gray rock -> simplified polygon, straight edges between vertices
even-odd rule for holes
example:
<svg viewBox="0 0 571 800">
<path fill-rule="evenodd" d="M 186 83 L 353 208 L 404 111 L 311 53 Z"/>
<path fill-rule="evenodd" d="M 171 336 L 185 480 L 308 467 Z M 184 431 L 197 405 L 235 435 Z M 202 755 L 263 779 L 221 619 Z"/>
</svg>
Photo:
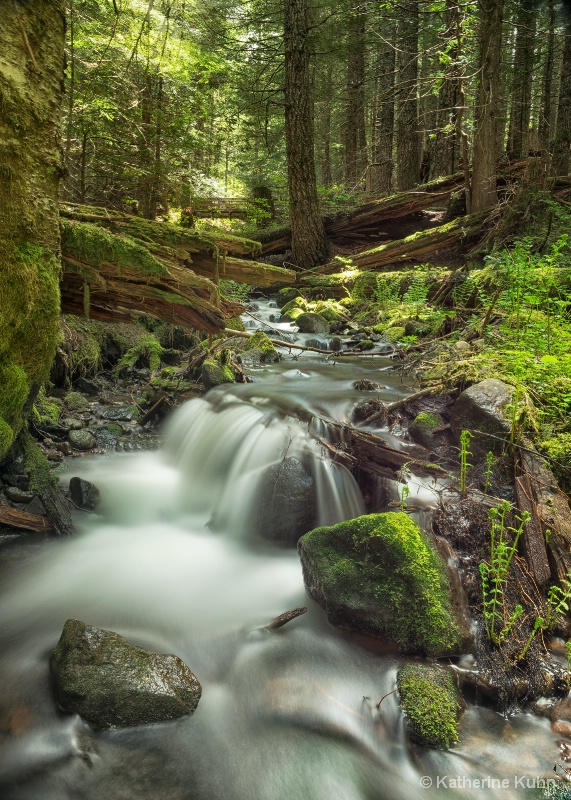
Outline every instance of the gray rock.
<svg viewBox="0 0 571 800">
<path fill-rule="evenodd" d="M 77 450 L 86 451 L 95 448 L 97 443 L 95 438 L 91 432 L 87 430 L 79 430 L 75 431 L 70 431 L 68 435 L 68 439 L 73 448 Z"/>
<path fill-rule="evenodd" d="M 300 332 L 318 334 L 327 334 L 330 330 L 329 323 L 321 316 L 312 312 L 307 312 L 297 317 L 295 323 L 298 327 Z"/>
<path fill-rule="evenodd" d="M 408 432 L 412 439 L 419 444 L 429 449 L 433 449 L 437 445 L 436 436 L 436 432 L 445 426 L 444 420 L 438 413 L 430 412 L 420 412 L 415 418 L 408 428 Z"/>
<path fill-rule="evenodd" d="M 80 508 L 86 510 L 94 510 L 100 502 L 100 492 L 98 488 L 90 482 L 79 477 L 71 477 L 69 485 L 70 496 L 73 503 Z"/>
<path fill-rule="evenodd" d="M 24 490 L 28 490 L 29 480 L 28 475 L 22 474 L 2 474 L 2 481 L 6 484 L 12 486 L 17 487 Z"/>
<path fill-rule="evenodd" d="M 330 342 L 329 345 L 329 349 L 334 352 L 338 352 L 341 351 L 342 347 L 342 340 L 338 337 L 333 337 Z"/>
<path fill-rule="evenodd" d="M 460 341 L 455 342 L 454 346 L 457 352 L 461 355 L 466 355 L 471 352 L 472 348 L 469 342 L 462 340 L 458 340 Z"/>
<path fill-rule="evenodd" d="M 201 695 L 200 683 L 185 663 L 178 656 L 154 653 L 133 645 L 117 633 L 90 626 L 81 621 L 70 619 L 65 624 L 52 660 L 57 701 L 62 709 L 81 716 L 97 729 L 132 726 L 166 721 L 190 714 L 196 709 Z"/>
<path fill-rule="evenodd" d="M 34 498 L 34 493 L 17 488 L 19 487 L 8 486 L 5 490 L 5 494 L 8 499 L 9 500 L 14 503 L 27 504 L 31 502 Z"/>
<path fill-rule="evenodd" d="M 316 514 L 314 481 L 300 461 L 292 457 L 286 457 L 282 462 L 268 468 L 261 482 L 259 495 L 262 501 L 254 520 L 254 530 L 265 539 L 290 545 L 295 545 L 300 537 L 315 526 Z"/>
<path fill-rule="evenodd" d="M 88 395 L 92 396 L 96 395 L 99 391 L 100 387 L 94 381 L 87 379 L 81 376 L 75 383 L 75 389 Z"/>
<path fill-rule="evenodd" d="M 509 411 L 508 407 L 512 402 L 515 390 L 498 379 L 490 378 L 468 388 L 461 394 L 452 408 L 451 417 L 451 427 L 458 438 L 462 429 L 481 432 L 475 434 L 470 443 L 470 449 L 475 456 L 482 457 L 489 451 L 500 454 L 503 447 L 503 441 L 509 438 L 511 426 L 509 419 Z"/>
<path fill-rule="evenodd" d="M 81 430 L 84 426 L 84 421 L 80 419 L 72 417 L 67 417 L 62 420 L 62 426 L 69 430 Z"/>
</svg>

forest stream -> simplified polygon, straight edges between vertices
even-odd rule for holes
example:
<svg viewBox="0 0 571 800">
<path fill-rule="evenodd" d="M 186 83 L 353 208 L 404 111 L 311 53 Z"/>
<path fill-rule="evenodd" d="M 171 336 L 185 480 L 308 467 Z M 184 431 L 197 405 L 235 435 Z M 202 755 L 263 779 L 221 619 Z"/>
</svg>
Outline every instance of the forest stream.
<svg viewBox="0 0 571 800">
<path fill-rule="evenodd" d="M 447 751 L 410 746 L 395 691 L 395 674 L 404 658 L 369 639 L 330 627 L 321 608 L 306 596 L 297 551 L 260 538 L 260 482 L 268 468 L 293 455 L 308 467 L 315 489 L 315 525 L 331 524 L 365 513 L 364 501 L 352 474 L 331 462 L 324 428 L 296 419 L 296 408 L 343 421 L 362 397 L 352 384 L 363 377 L 381 384 L 380 396 L 390 402 L 412 391 L 393 370 L 390 357 L 380 354 L 343 358 L 304 353 L 295 358 L 285 349 L 283 361 L 248 370 L 252 383 L 221 386 L 179 408 L 167 422 L 161 451 L 94 456 L 64 465 L 63 479 L 77 473 L 99 486 L 104 501 L 101 515 L 82 515 L 80 533 L 71 539 L 35 543 L 31 537 L 5 537 L 0 552 L 4 588 L 0 610 L 0 671 L 4 705 L 11 709 L 14 735 L 5 734 L 0 762 L 1 796 L 7 800 L 253 800 L 408 800 L 446 795 L 461 798 L 528 798 L 551 777 L 560 753 L 548 720 L 525 712 L 503 715 L 485 705 L 469 704 L 460 723 L 461 743 Z M 203 694 L 195 714 L 166 723 L 95 733 L 78 716 L 64 715 L 56 708 L 50 684 L 49 657 L 68 617 L 115 631 L 144 648 L 180 656 L 202 682 Z M 426 525 L 439 488 L 412 479 L 407 507 L 419 523 Z M 257 629 L 279 614 L 304 605 L 309 612 L 277 630 Z M 259 300 L 256 315 L 266 322 L 274 308 Z M 390 489 L 379 493 L 378 502 L 390 500 Z M 297 330 L 291 324 L 277 324 L 285 333 Z"/>
</svg>

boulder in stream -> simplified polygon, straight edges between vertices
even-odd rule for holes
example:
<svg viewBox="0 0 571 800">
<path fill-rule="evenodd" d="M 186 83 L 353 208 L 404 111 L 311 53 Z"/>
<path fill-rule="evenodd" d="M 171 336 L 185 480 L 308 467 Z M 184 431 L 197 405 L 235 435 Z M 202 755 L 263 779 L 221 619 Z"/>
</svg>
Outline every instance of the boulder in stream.
<svg viewBox="0 0 571 800">
<path fill-rule="evenodd" d="M 300 332 L 316 334 L 325 334 L 329 333 L 330 327 L 328 322 L 320 315 L 312 312 L 308 312 L 300 315 L 296 318 L 295 322 L 298 327 Z"/>
<path fill-rule="evenodd" d="M 451 416 L 451 427 L 458 437 L 463 428 L 472 431 L 478 431 L 470 442 L 470 449 L 476 456 L 483 457 L 489 450 L 496 454 L 500 454 L 503 447 L 503 442 L 509 438 L 510 430 L 509 411 L 508 407 L 513 402 L 514 388 L 495 378 L 490 378 L 471 386 L 463 392 L 458 398 L 452 409 Z"/>
<path fill-rule="evenodd" d="M 434 657 L 460 653 L 469 638 L 466 624 L 458 616 L 451 598 L 449 577 L 446 565 L 431 545 L 427 536 L 404 512 L 390 512 L 363 516 L 334 525 L 315 529 L 301 538 L 298 544 L 306 590 L 325 610 L 331 624 L 394 642 L 405 652 L 423 652 Z"/>
<path fill-rule="evenodd" d="M 397 672 L 397 686 L 403 711 L 406 717 L 408 730 L 411 740 L 423 745 L 441 748 L 447 748 L 459 739 L 458 724 L 464 705 L 459 693 L 456 682 L 450 670 L 437 664 L 408 663 Z"/>
<path fill-rule="evenodd" d="M 71 619 L 66 622 L 52 659 L 57 701 L 63 710 L 73 713 L 77 713 L 97 729 L 133 726 L 171 720 L 191 713 L 196 709 L 201 695 L 200 683 L 185 663 L 177 655 L 155 653 L 131 644 L 118 633 L 90 626 L 80 621 Z"/>
<path fill-rule="evenodd" d="M 70 497 L 73 503 L 78 507 L 84 510 L 92 511 L 97 507 L 100 501 L 100 494 L 99 490 L 95 485 L 88 481 L 79 477 L 71 477 L 69 486 Z"/>
<path fill-rule="evenodd" d="M 314 480 L 299 460 L 292 457 L 286 457 L 282 462 L 271 466 L 266 470 L 261 482 L 259 496 L 263 499 L 255 518 L 254 526 L 258 534 L 265 539 L 283 544 L 294 546 L 302 535 L 308 532 L 315 524 L 316 516 Z"/>
</svg>

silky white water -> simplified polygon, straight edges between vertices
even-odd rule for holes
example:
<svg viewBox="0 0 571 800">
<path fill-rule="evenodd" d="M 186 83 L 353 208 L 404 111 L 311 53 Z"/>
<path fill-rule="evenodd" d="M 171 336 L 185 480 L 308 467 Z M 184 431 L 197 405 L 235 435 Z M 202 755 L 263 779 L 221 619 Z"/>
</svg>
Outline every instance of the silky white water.
<svg viewBox="0 0 571 800">
<path fill-rule="evenodd" d="M 334 630 L 305 593 L 296 551 L 269 543 L 252 530 L 253 513 L 265 499 L 257 493 L 264 471 L 288 455 L 303 460 L 312 476 L 319 522 L 331 523 L 363 512 L 363 502 L 353 477 L 344 469 L 333 465 L 322 442 L 326 430 L 311 428 L 288 413 L 297 406 L 346 419 L 357 399 L 351 381 L 364 375 L 386 383 L 388 398 L 407 390 L 383 371 L 389 362 L 379 357 L 338 364 L 311 358 L 253 370 L 258 383 L 218 390 L 181 408 L 166 425 L 164 448 L 159 452 L 100 457 L 73 462 L 70 472 L 96 482 L 104 496 L 100 516 L 84 517 L 80 533 L 69 540 L 26 544 L 4 540 L 0 552 L 3 586 L 0 610 L 0 796 L 9 800 L 369 800 L 428 800 L 445 794 L 460 798 L 530 798 L 531 791 L 515 782 L 521 775 L 533 780 L 549 776 L 559 752 L 547 721 L 523 713 L 507 719 L 489 709 L 469 706 L 461 724 L 462 744 L 449 753 L 410 748 L 394 691 L 399 658 L 372 642 Z M 190 666 L 204 686 L 196 714 L 174 722 L 95 734 L 78 718 L 59 714 L 51 694 L 48 661 L 67 617 L 120 632 L 132 642 L 162 652 L 175 652 Z M 253 630 L 288 609 L 307 604 L 310 612 L 272 633 Z M 415 501 L 420 508 L 431 496 L 426 485 Z M 446 788 L 458 778 L 463 788 Z M 491 789 L 492 780 L 509 784 Z"/>
</svg>

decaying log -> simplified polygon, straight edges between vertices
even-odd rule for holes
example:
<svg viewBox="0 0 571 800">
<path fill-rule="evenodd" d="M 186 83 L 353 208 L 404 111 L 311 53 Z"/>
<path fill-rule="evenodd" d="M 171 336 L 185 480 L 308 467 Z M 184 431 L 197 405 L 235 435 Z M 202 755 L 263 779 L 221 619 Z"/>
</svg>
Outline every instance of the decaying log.
<svg viewBox="0 0 571 800">
<path fill-rule="evenodd" d="M 265 288 L 281 284 L 284 285 L 296 283 L 296 273 L 292 270 L 265 263 L 236 258 L 229 256 L 219 260 L 219 278 L 225 280 L 232 280 L 261 288 Z M 197 257 L 192 260 L 192 270 L 200 275 L 212 276 L 212 259 L 201 259 Z"/>
<path fill-rule="evenodd" d="M 436 253 L 442 249 L 454 247 L 458 250 L 466 250 L 476 239 L 481 237 L 485 229 L 486 223 L 491 216 L 491 212 L 482 212 L 456 219 L 443 225 L 355 254 L 352 259 L 352 263 L 355 268 L 363 270 L 376 269 L 406 261 L 417 260 Z M 324 273 L 333 273 L 339 271 L 339 263 L 333 260 L 317 271 Z"/>
<path fill-rule="evenodd" d="M 53 531 L 53 526 L 47 517 L 26 512 L 7 505 L 0 505 L 0 524 L 34 532 L 49 532 Z"/>
<path fill-rule="evenodd" d="M 544 532 L 537 515 L 535 503 L 533 497 L 532 480 L 528 473 L 515 477 L 516 500 L 519 510 L 530 514 L 531 518 L 524 528 L 521 540 L 522 551 L 529 570 L 535 582 L 539 588 L 545 588 L 551 577 L 551 571 L 549 565 Z"/>
<path fill-rule="evenodd" d="M 544 569 L 541 564 L 541 552 L 537 531 L 540 531 L 547 550 L 552 582 L 560 584 L 571 568 L 571 508 L 567 496 L 560 490 L 549 466 L 541 456 L 533 452 L 529 443 L 524 441 L 525 449 L 520 450 L 516 466 L 517 477 L 524 479 L 516 484 L 518 491 L 518 500 L 532 515 L 532 520 L 537 528 L 532 526 L 533 551 L 530 547 L 530 557 L 534 558 L 539 551 L 540 559 L 537 566 L 530 567 L 542 576 Z"/>
</svg>

